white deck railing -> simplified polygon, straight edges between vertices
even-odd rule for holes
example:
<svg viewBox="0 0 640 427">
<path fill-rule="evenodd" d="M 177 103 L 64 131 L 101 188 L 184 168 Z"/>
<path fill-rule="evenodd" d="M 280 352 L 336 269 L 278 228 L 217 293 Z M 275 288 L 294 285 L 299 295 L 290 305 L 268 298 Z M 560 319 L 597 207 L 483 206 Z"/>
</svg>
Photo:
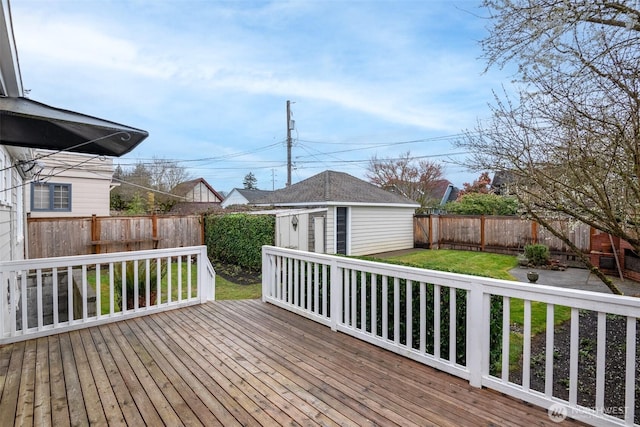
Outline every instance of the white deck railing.
<svg viewBox="0 0 640 427">
<path fill-rule="evenodd" d="M 640 313 L 640 298 L 618 296 L 449 273 L 264 246 L 263 251 L 263 300 L 292 311 L 355 337 L 468 380 L 475 387 L 488 387 L 549 409 L 558 417 L 565 415 L 595 425 L 633 425 L 638 419 L 636 389 L 640 387 L 636 365 L 638 338 L 636 327 Z M 568 377 L 563 377 L 564 393 L 554 389 L 554 367 L 562 356 L 554 349 L 554 315 L 558 309 L 569 313 L 570 351 L 566 361 L 569 368 Z M 520 327 L 522 350 L 518 379 L 514 378 L 510 362 L 510 347 L 513 337 L 511 311 L 514 304 L 523 306 L 522 323 Z M 607 322 L 623 321 L 625 334 L 620 345 L 623 360 L 620 366 L 607 366 L 606 361 L 607 349 L 613 338 L 607 334 Z M 544 360 L 532 360 L 532 307 L 546 315 L 546 330 L 542 336 Z M 597 331 L 597 341 L 584 346 L 579 335 L 585 331 L 581 322 L 588 316 L 593 316 Z M 586 376 L 592 380 L 595 398 L 586 404 L 578 399 Z M 544 386 L 532 387 L 532 367 L 535 363 L 544 374 Z M 586 357 L 595 360 L 593 372 L 585 372 L 582 364 Z M 620 379 L 615 389 L 604 379 L 612 374 Z"/>
<path fill-rule="evenodd" d="M 194 304 L 215 299 L 215 272 L 207 257 L 206 246 L 191 247 L 51 258 L 4 262 L 0 264 L 0 344 L 23 340 Z"/>
</svg>

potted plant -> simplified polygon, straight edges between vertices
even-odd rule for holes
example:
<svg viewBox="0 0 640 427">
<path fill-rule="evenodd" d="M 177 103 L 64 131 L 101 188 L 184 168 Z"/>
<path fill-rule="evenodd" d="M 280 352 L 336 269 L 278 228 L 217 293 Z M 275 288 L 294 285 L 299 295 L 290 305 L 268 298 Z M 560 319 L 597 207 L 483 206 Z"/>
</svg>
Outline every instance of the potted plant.
<svg viewBox="0 0 640 427">
<path fill-rule="evenodd" d="M 539 275 L 537 272 L 533 271 L 529 271 L 527 274 L 527 279 L 528 279 L 530 283 L 536 283 L 539 277 Z"/>
</svg>

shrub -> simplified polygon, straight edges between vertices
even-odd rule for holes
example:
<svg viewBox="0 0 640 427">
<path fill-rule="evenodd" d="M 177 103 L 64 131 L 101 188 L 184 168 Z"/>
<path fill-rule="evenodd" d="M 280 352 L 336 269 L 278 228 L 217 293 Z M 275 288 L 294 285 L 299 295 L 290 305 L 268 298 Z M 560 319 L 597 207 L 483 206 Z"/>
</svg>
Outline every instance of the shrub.
<svg viewBox="0 0 640 427">
<path fill-rule="evenodd" d="M 205 240 L 210 258 L 225 263 L 234 264 L 246 269 L 259 270 L 262 263 L 262 245 L 274 245 L 275 227 L 275 215 L 254 215 L 239 213 L 240 214 L 216 215 L 210 215 L 206 217 L 205 230 Z"/>
<path fill-rule="evenodd" d="M 532 244 L 530 245 L 526 245 L 524 249 L 524 254 L 531 264 L 538 266 L 539 265 L 546 265 L 550 259 L 550 255 L 549 250 L 547 246 L 542 244 Z"/>
<path fill-rule="evenodd" d="M 137 278 L 138 294 L 140 299 L 139 306 L 144 306 L 145 299 L 143 298 L 146 294 L 146 262 L 142 260 L 137 261 L 127 261 L 123 273 L 122 263 L 114 263 L 114 289 L 116 302 L 123 308 L 122 299 L 122 286 L 123 274 L 125 279 L 125 284 L 127 299 L 127 308 L 131 310 L 134 306 L 134 296 L 136 280 L 135 268 L 135 264 L 138 264 Z M 158 279 L 157 260 L 152 258 L 149 263 L 149 280 L 151 287 L 151 292 L 155 293 L 155 287 Z M 161 263 L 160 270 L 160 279 L 165 278 L 167 270 L 167 263 Z"/>
</svg>

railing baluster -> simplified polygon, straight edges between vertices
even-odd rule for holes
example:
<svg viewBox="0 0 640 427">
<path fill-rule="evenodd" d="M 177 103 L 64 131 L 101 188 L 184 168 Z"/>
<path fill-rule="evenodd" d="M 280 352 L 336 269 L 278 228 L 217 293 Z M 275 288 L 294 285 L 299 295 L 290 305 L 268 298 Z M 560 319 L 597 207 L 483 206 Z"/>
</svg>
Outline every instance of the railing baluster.
<svg viewBox="0 0 640 427">
<path fill-rule="evenodd" d="M 313 312 L 319 315 L 321 314 L 320 303 L 320 287 L 321 285 L 319 277 L 319 263 L 313 263 L 313 278 L 314 276 L 313 285 Z M 324 313 L 322 310 L 322 316 Z"/>
<path fill-rule="evenodd" d="M 120 284 L 122 292 L 121 293 L 121 312 L 126 312 L 128 308 L 127 305 L 127 291 L 126 284 L 127 280 L 126 273 L 126 267 L 127 269 L 126 261 L 122 261 L 121 264 L 121 282 Z"/>
<path fill-rule="evenodd" d="M 327 276 L 328 270 L 327 265 L 323 264 L 322 267 L 322 284 L 323 282 L 322 291 L 322 315 L 327 317 L 328 313 L 329 302 L 328 299 L 328 288 L 329 284 L 328 275 Z"/>
<path fill-rule="evenodd" d="M 364 332 L 366 332 L 367 326 L 367 312 L 366 314 L 367 287 L 366 274 L 363 270 L 360 275 L 361 276 L 360 285 L 361 298 L 360 303 L 360 329 Z"/>
<path fill-rule="evenodd" d="M 382 338 L 387 341 L 388 338 L 388 276 L 383 274 L 382 281 Z"/>
<path fill-rule="evenodd" d="M 83 264 L 81 269 L 82 281 L 82 296 L 81 294 L 82 302 L 82 318 L 83 322 L 86 322 L 88 315 L 88 308 L 87 303 L 88 305 L 87 290 L 87 268 L 86 264 Z"/>
<path fill-rule="evenodd" d="M 351 305 L 350 313 L 351 317 L 350 324 L 352 328 L 357 328 L 357 307 L 358 303 L 357 298 L 357 274 L 356 270 L 352 269 L 351 271 L 350 292 L 350 307 Z"/>
<path fill-rule="evenodd" d="M 377 274 L 372 272 L 371 277 L 370 291 L 371 299 L 370 321 L 371 333 L 374 337 L 378 335 L 377 328 Z"/>
<path fill-rule="evenodd" d="M 74 319 L 74 311 L 73 280 L 73 267 L 69 266 L 67 269 L 67 281 L 68 303 L 67 307 L 68 317 L 68 324 L 71 325 Z"/>
<path fill-rule="evenodd" d="M 629 425 L 633 424 L 635 416 L 635 402 L 636 380 L 635 376 L 636 356 L 636 329 L 637 319 L 631 316 L 627 316 L 626 329 L 626 360 L 625 383 L 625 405 L 626 409 L 625 416 L 625 422 Z"/>
<path fill-rule="evenodd" d="M 405 342 L 406 346 L 410 349 L 414 348 L 413 347 L 412 337 L 413 331 L 412 304 L 412 281 L 407 279 L 406 284 L 406 292 L 405 299 L 406 297 L 405 318 L 405 331 L 406 329 Z"/>
<path fill-rule="evenodd" d="M 504 383 L 509 382 L 510 351 L 510 337 L 511 333 L 510 312 L 510 297 L 503 297 L 503 309 L 502 332 L 502 349 L 501 378 Z"/>
<path fill-rule="evenodd" d="M 97 319 L 100 319 L 102 314 L 101 302 L 101 264 L 97 263 L 95 267 L 96 287 L 95 285 L 96 301 L 96 315 Z M 55 281 L 54 283 L 54 289 L 55 287 Z"/>
<path fill-rule="evenodd" d="M 596 361 L 596 393 L 595 408 L 604 408 L 605 383 L 606 355 L 606 313 L 602 312 L 598 312 L 597 325 L 597 338 Z"/>
<path fill-rule="evenodd" d="M 109 271 L 109 312 L 110 316 L 113 316 L 115 309 L 115 286 L 114 279 L 115 281 L 114 268 L 114 263 L 110 262 L 108 267 Z"/>
<path fill-rule="evenodd" d="M 400 339 L 400 280 L 398 277 L 394 277 L 394 342 L 399 345 Z"/>
<path fill-rule="evenodd" d="M 314 295 L 314 291 L 312 287 L 316 287 L 317 287 L 317 284 L 314 286 L 315 282 L 313 281 L 312 270 L 312 262 L 305 262 L 307 272 L 305 277 L 306 283 L 306 288 L 307 304 L 306 309 L 313 312 L 314 310 L 312 303 L 312 299 Z"/>
<path fill-rule="evenodd" d="M 434 284 L 434 305 L 433 309 L 434 315 L 434 356 L 437 360 L 441 358 L 441 289 L 440 285 Z"/>
<path fill-rule="evenodd" d="M 177 259 L 177 264 L 176 268 L 177 272 L 177 282 L 178 290 L 177 301 L 180 302 L 183 300 L 182 289 L 183 289 L 182 272 L 182 256 L 178 256 Z"/>
<path fill-rule="evenodd" d="M 151 268 L 150 259 L 148 258 L 146 259 L 145 260 L 145 305 L 147 309 L 149 309 L 151 304 L 151 282 L 150 284 L 151 276 Z"/>
<path fill-rule="evenodd" d="M 457 325 L 456 318 L 457 317 L 456 290 L 454 287 L 449 287 L 449 301 L 450 305 L 449 314 L 449 360 L 452 364 L 456 363 L 456 354 L 457 346 L 456 337 L 457 333 L 456 329 Z"/>
<path fill-rule="evenodd" d="M 155 257 L 156 265 L 156 302 L 158 306 L 160 305 L 162 300 L 161 289 L 161 285 L 162 277 L 161 273 L 162 269 L 162 258 L 157 257 L 156 259 Z M 200 278 L 199 281 L 201 280 Z"/>
<path fill-rule="evenodd" d="M 36 295 L 37 317 L 37 329 L 42 331 L 43 323 L 43 293 L 42 270 L 37 268 L 36 273 L 37 278 L 36 283 Z"/>
<path fill-rule="evenodd" d="M 172 303 L 172 268 L 171 257 L 167 257 L 166 261 L 167 263 L 167 299 L 168 303 Z"/>
<path fill-rule="evenodd" d="M 28 329 L 28 299 L 27 276 L 27 272 L 23 271 L 21 275 L 21 320 L 21 330 L 22 334 L 26 333 Z"/>
<path fill-rule="evenodd" d="M 192 292 L 192 261 L 191 256 L 187 256 L 187 298 L 189 299 L 193 297 Z M 199 294 L 198 297 L 200 296 Z"/>
<path fill-rule="evenodd" d="M 424 282 L 420 282 L 419 287 L 420 285 L 420 337 L 419 350 L 421 354 L 426 354 L 426 318 L 427 313 L 426 300 L 426 292 L 427 284 Z"/>
<path fill-rule="evenodd" d="M 549 398 L 553 396 L 553 377 L 554 343 L 555 309 L 554 304 L 547 304 L 546 311 L 546 322 L 545 367 L 545 395 Z"/>
<path fill-rule="evenodd" d="M 523 333 L 522 376 L 522 386 L 524 390 L 528 390 L 530 387 L 531 355 L 531 300 L 524 300 L 524 319 Z"/>
<path fill-rule="evenodd" d="M 569 389 L 569 405 L 575 406 L 577 402 L 578 365 L 579 345 L 579 310 L 576 308 L 572 308 L 571 311 L 570 342 L 570 366 Z"/>
<path fill-rule="evenodd" d="M 136 259 L 133 263 L 133 299 L 134 299 L 133 304 L 133 308 L 136 312 L 139 308 L 139 263 Z"/>
</svg>

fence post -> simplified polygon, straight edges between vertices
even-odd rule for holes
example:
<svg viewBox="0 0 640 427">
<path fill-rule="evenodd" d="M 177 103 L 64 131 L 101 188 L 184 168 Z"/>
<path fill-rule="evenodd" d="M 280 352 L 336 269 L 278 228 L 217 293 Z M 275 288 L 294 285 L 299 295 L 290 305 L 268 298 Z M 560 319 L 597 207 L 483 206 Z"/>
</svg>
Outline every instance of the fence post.
<svg viewBox="0 0 640 427">
<path fill-rule="evenodd" d="M 342 290 L 343 284 L 342 269 L 338 267 L 337 259 L 332 258 L 330 268 L 330 307 L 331 327 L 332 331 L 337 331 L 337 327 L 342 310 Z"/>
<path fill-rule="evenodd" d="M 485 310 L 486 306 L 484 297 L 483 286 L 476 282 L 472 287 L 468 294 L 467 309 L 466 334 L 467 338 L 466 349 L 466 362 L 469 373 L 469 382 L 472 387 L 482 387 L 482 378 L 485 361 L 488 357 L 489 319 L 489 312 Z"/>
</svg>

